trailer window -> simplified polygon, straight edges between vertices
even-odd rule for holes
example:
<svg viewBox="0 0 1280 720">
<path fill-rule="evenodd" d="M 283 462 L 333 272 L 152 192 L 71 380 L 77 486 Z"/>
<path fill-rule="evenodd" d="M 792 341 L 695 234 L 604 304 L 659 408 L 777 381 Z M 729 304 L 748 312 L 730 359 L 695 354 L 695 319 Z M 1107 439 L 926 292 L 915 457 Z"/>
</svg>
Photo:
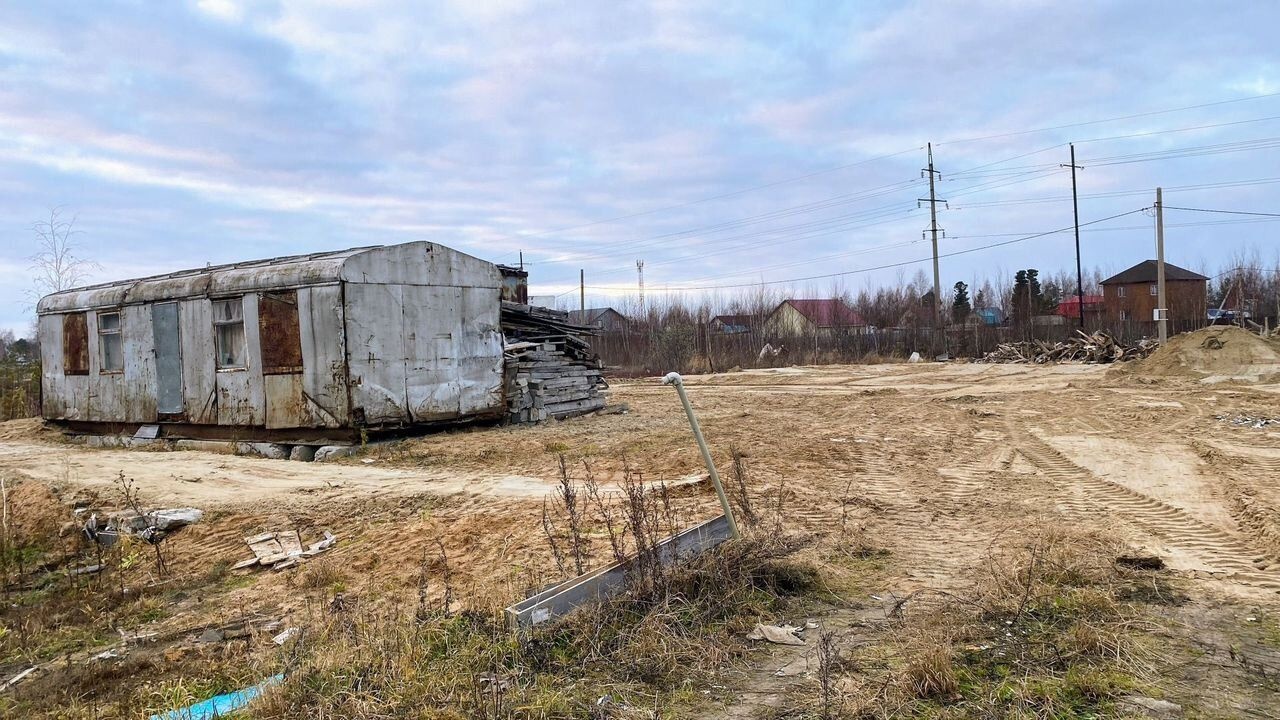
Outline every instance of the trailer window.
<svg viewBox="0 0 1280 720">
<path fill-rule="evenodd" d="M 303 366 L 297 297 L 296 290 L 262 293 L 259 297 L 259 323 L 263 374 L 267 375 L 297 373 L 302 372 Z"/>
<path fill-rule="evenodd" d="M 79 313 L 70 313 L 63 316 L 63 366 L 65 375 L 88 375 L 89 369 L 88 336 L 85 312 Z"/>
<path fill-rule="evenodd" d="M 216 300 L 212 302 L 213 320 L 215 335 L 216 367 L 220 369 L 241 369 L 245 367 L 245 339 L 243 317 L 243 297 L 229 300 Z"/>
<path fill-rule="evenodd" d="M 100 363 L 100 372 L 107 373 L 123 371 L 123 354 L 121 330 L 121 317 L 119 312 L 98 312 L 97 317 Z"/>
</svg>

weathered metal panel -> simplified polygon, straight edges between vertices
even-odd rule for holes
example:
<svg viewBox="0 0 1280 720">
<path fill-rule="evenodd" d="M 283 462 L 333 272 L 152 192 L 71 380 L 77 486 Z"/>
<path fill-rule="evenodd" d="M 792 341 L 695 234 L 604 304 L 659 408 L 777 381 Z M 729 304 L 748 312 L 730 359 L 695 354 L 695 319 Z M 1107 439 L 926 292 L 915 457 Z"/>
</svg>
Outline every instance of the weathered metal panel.
<svg viewBox="0 0 1280 720">
<path fill-rule="evenodd" d="M 405 347 L 403 325 L 402 286 L 396 285 L 349 283 L 344 287 L 345 297 L 344 313 L 346 329 L 352 420 L 372 425 L 406 423 L 411 421 L 406 409 Z"/>
<path fill-rule="evenodd" d="M 112 375 L 101 375 L 100 379 L 115 384 L 115 400 L 118 406 L 110 410 L 103 409 L 103 413 L 117 414 L 130 422 L 155 422 L 157 418 L 156 398 L 157 386 L 151 308 L 144 305 L 121 308 L 121 334 L 124 357 L 123 372 Z"/>
<path fill-rule="evenodd" d="M 504 362 L 503 357 L 504 342 L 501 330 L 499 293 L 494 289 L 479 287 L 463 288 L 460 315 L 465 340 L 459 360 L 459 375 L 462 386 L 460 409 L 464 414 L 485 412 L 503 408 L 505 404 L 502 383 Z"/>
<path fill-rule="evenodd" d="M 96 310 L 86 313 L 88 330 L 87 341 L 89 364 L 88 385 L 89 389 L 86 407 L 86 419 L 93 421 L 119 421 L 119 416 L 113 416 L 110 410 L 119 408 L 116 399 L 116 384 L 109 380 L 119 376 L 104 376 L 100 374 L 101 368 L 97 316 Z"/>
<path fill-rule="evenodd" d="M 265 407 L 261 366 L 261 352 L 257 296 L 253 294 L 243 295 L 243 312 L 245 351 L 245 367 L 241 369 L 220 369 L 216 371 L 217 397 L 218 410 L 217 421 L 219 425 L 262 425 L 265 421 Z"/>
<path fill-rule="evenodd" d="M 182 366 L 182 336 L 179 317 L 179 306 L 177 302 L 156 303 L 151 306 L 153 341 L 155 349 L 156 379 L 156 407 L 157 413 L 173 415 L 184 413 Z"/>
<path fill-rule="evenodd" d="M 460 414 L 461 380 L 458 372 L 462 330 L 460 319 L 461 289 L 453 287 L 405 286 L 402 291 L 404 304 L 402 317 L 406 357 L 406 396 L 412 419 L 418 423 L 457 418 Z"/>
<path fill-rule="evenodd" d="M 585 603 L 612 595 L 624 589 L 628 574 L 631 572 L 638 556 L 633 556 L 620 563 L 607 566 L 566 581 L 506 608 L 507 624 L 513 629 L 535 625 L 564 615 Z M 660 563 L 671 564 L 681 558 L 697 554 L 714 548 L 733 536 L 726 516 L 722 515 L 663 540 L 652 551 Z"/>
<path fill-rule="evenodd" d="M 214 340 L 210 300 L 202 298 L 182 301 L 179 305 L 179 326 L 185 329 L 182 335 L 182 355 L 183 399 L 189 421 L 196 424 L 217 424 L 219 415 L 216 377 Z"/>
<path fill-rule="evenodd" d="M 339 251 L 284 257 L 188 270 L 149 277 L 80 288 L 50 295 L 41 299 L 37 307 L 38 315 L 103 307 L 114 307 L 156 301 L 230 295 L 338 282 L 344 262 L 349 258 L 366 252 L 370 248 L 354 248 Z"/>
<path fill-rule="evenodd" d="M 75 407 L 75 399 L 64 378 L 63 349 L 64 320 L 62 315 L 47 315 L 38 317 L 37 331 L 41 355 L 42 385 L 42 415 L 47 418 L 56 419 L 63 419 L 67 418 L 68 407 Z"/>
<path fill-rule="evenodd" d="M 265 427 L 270 428 L 287 428 L 308 427 L 312 425 L 311 415 L 303 394 L 302 374 L 297 373 L 289 374 L 271 374 L 263 376 L 263 394 L 265 402 Z"/>
<path fill-rule="evenodd" d="M 354 283 L 371 283 L 499 288 L 502 284 L 501 274 L 496 265 L 434 243 L 415 242 L 372 249 L 352 256 L 344 263 L 341 273 L 342 279 Z"/>
<path fill-rule="evenodd" d="M 302 377 L 302 389 L 313 426 L 340 427 L 348 420 L 347 406 L 348 402 L 345 339 L 341 287 L 334 285 L 298 290 L 298 309 L 300 321 L 300 339 L 304 361 Z"/>
</svg>

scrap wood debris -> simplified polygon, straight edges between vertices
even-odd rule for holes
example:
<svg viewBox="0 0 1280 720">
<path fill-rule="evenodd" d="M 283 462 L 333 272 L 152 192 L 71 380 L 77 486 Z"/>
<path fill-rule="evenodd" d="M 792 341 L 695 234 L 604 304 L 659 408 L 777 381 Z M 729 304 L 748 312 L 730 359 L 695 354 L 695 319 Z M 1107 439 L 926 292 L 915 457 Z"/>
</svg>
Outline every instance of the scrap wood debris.
<svg viewBox="0 0 1280 720">
<path fill-rule="evenodd" d="M 1078 362 L 1102 364 L 1146 358 L 1160 346 L 1158 341 L 1145 338 L 1131 344 L 1121 344 L 1106 332 L 1087 333 L 1077 330 L 1078 336 L 1067 341 L 1051 343 L 1043 340 L 1034 340 L 999 344 L 996 349 L 984 355 L 979 362 L 994 363 L 1029 363 L 1042 364 L 1052 362 Z"/>
<path fill-rule="evenodd" d="M 506 343 L 504 348 L 506 393 L 508 398 L 509 421 L 514 423 L 533 422 L 588 413 L 605 408 L 606 397 L 600 392 L 608 387 L 601 374 L 602 363 L 584 337 L 596 334 L 594 328 L 569 322 L 567 313 L 547 308 L 502 302 L 501 321 Z"/>
<path fill-rule="evenodd" d="M 83 523 L 83 532 L 89 540 L 107 547 L 114 545 L 122 532 L 136 536 L 151 544 L 158 543 L 164 536 L 185 526 L 199 522 L 203 515 L 201 510 L 194 508 L 175 508 L 150 511 L 142 514 L 132 511 L 119 512 L 107 515 L 103 520 L 95 513 L 91 513 L 89 519 Z M 87 569 L 83 572 L 94 572 Z"/>
<path fill-rule="evenodd" d="M 240 561 L 231 567 L 236 570 L 257 566 L 268 566 L 277 571 L 297 565 L 300 558 L 309 558 L 327 550 L 336 543 L 337 537 L 328 531 L 324 531 L 324 538 L 304 548 L 299 533 L 295 528 L 287 531 L 269 532 L 245 538 L 245 542 L 254 553 L 255 557 Z"/>
</svg>

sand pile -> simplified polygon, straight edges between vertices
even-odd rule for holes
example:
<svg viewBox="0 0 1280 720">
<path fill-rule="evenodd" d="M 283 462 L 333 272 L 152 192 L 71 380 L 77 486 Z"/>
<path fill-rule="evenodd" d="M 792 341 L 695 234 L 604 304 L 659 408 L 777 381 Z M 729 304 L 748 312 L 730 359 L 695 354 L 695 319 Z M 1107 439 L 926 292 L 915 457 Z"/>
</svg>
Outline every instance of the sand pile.
<svg viewBox="0 0 1280 720">
<path fill-rule="evenodd" d="M 50 434 L 45 430 L 42 418 L 36 417 L 0 422 L 0 440 L 16 441 L 35 440 Z"/>
<path fill-rule="evenodd" d="M 1280 348 L 1276 343 L 1262 339 L 1254 333 L 1232 326 L 1218 326 L 1176 336 L 1147 358 L 1125 368 L 1126 374 L 1154 377 L 1181 377 L 1197 379 L 1207 383 L 1235 380 L 1253 382 L 1280 379 Z"/>
</svg>

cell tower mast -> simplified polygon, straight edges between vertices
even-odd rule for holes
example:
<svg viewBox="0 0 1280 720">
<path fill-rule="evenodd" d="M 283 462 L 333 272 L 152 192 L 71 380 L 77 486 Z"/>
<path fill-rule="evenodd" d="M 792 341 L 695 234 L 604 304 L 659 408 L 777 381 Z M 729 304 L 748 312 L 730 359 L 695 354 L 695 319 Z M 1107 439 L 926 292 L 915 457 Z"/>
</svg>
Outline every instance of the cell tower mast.
<svg viewBox="0 0 1280 720">
<path fill-rule="evenodd" d="M 643 274 L 644 264 L 644 259 L 637 259 L 636 264 L 638 276 L 638 281 L 639 301 L 641 310 L 644 310 L 645 295 L 644 272 Z"/>
</svg>

